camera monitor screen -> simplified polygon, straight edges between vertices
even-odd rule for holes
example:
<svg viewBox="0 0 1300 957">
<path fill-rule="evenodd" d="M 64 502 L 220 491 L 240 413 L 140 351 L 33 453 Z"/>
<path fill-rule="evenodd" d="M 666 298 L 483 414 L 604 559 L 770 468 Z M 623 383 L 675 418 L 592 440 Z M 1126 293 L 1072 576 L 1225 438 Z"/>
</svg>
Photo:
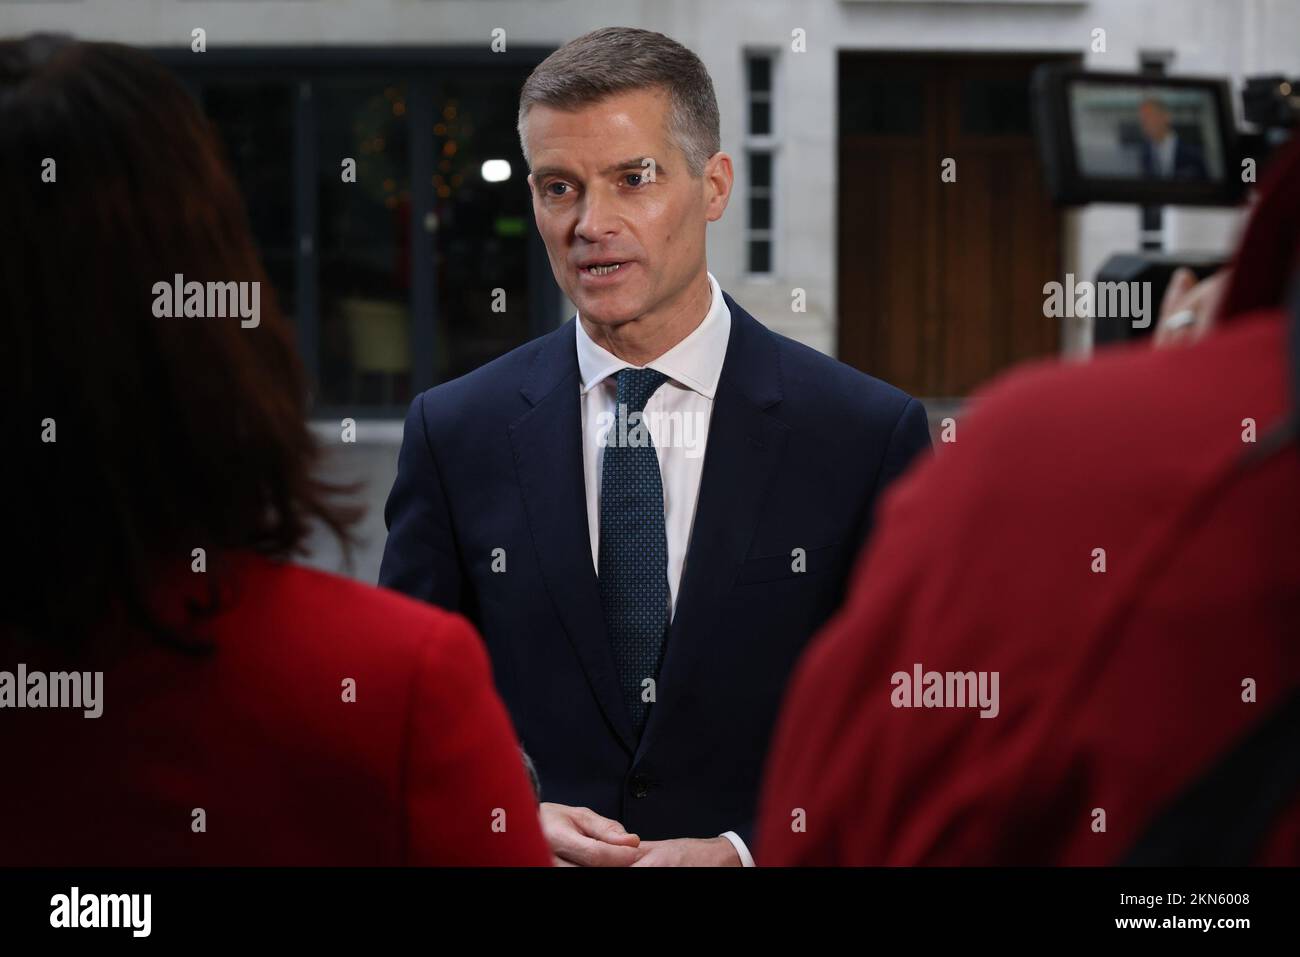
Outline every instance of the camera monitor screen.
<svg viewBox="0 0 1300 957">
<path fill-rule="evenodd" d="M 1238 201 L 1240 178 L 1236 171 L 1235 140 L 1226 84 L 1222 81 L 1074 71 L 1045 72 L 1034 84 L 1040 138 L 1055 199 L 1066 204 L 1099 201 L 1159 204 L 1220 205 Z"/>
</svg>

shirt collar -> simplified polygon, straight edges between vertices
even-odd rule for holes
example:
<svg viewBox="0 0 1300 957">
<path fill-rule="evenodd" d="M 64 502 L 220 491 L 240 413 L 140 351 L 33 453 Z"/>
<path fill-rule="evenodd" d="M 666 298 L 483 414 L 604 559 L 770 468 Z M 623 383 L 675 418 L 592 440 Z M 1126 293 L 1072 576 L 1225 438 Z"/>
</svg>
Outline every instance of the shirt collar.
<svg viewBox="0 0 1300 957">
<path fill-rule="evenodd" d="M 711 400 L 714 396 L 724 360 L 730 331 L 731 317 L 716 279 L 711 273 L 707 273 L 712 293 L 711 305 L 702 322 L 681 342 L 646 366 L 661 372 L 676 382 Z M 579 317 L 575 322 L 577 354 L 581 383 L 581 392 L 585 394 L 606 378 L 624 368 L 635 368 L 631 364 L 615 356 L 592 340 L 583 327 Z"/>
</svg>

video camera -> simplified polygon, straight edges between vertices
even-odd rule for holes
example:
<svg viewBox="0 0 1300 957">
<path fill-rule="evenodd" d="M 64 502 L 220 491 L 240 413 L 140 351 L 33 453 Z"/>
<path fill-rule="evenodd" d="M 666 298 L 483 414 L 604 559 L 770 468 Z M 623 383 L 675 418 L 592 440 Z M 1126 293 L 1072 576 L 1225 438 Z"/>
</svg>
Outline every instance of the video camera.
<svg viewBox="0 0 1300 957">
<path fill-rule="evenodd" d="M 1236 129 L 1228 80 L 1097 72 L 1047 65 L 1036 70 L 1032 85 L 1037 136 L 1052 199 L 1060 205 L 1081 205 L 1093 202 L 1128 203 L 1147 205 L 1237 206 L 1268 154 L 1300 125 L 1300 81 L 1273 76 L 1247 78 L 1242 95 L 1243 118 L 1253 129 Z"/>
<path fill-rule="evenodd" d="M 1240 205 L 1272 152 L 1300 126 L 1300 81 L 1272 75 L 1247 78 L 1240 98 L 1246 129 L 1237 128 L 1228 79 L 1088 71 L 1079 67 L 1050 64 L 1038 68 L 1032 80 L 1032 112 L 1049 192 L 1056 205 L 1077 206 L 1097 202 L 1133 204 L 1146 207 L 1171 205 L 1208 207 Z M 1225 263 L 1223 256 L 1136 251 L 1110 256 L 1097 275 L 1096 283 L 1150 282 L 1158 304 L 1174 270 L 1185 265 L 1203 278 Z M 1098 343 L 1150 334 L 1151 328 L 1097 323 L 1094 332 Z"/>
</svg>

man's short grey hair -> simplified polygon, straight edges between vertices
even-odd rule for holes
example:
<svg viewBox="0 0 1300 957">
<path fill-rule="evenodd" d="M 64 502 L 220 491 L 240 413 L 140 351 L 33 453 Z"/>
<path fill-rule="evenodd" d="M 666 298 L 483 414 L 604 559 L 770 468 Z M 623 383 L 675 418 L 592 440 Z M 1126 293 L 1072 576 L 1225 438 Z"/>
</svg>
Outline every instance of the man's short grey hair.
<svg viewBox="0 0 1300 957">
<path fill-rule="evenodd" d="M 612 95 L 640 89 L 660 89 L 668 95 L 668 136 L 684 155 L 691 176 L 700 177 L 709 158 L 720 150 L 720 117 L 712 81 L 702 61 L 692 51 L 662 33 L 630 27 L 609 27 L 595 30 L 565 44 L 535 68 L 522 87 L 517 129 L 525 159 L 532 166 L 525 134 L 525 121 L 532 106 L 541 105 L 560 110 L 576 111 Z"/>
</svg>

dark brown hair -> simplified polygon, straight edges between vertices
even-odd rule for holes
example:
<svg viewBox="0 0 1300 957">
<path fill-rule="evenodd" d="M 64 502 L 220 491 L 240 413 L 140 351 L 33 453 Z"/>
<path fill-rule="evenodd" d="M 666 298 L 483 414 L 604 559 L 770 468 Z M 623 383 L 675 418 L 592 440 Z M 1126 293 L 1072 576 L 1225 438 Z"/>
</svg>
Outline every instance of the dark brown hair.
<svg viewBox="0 0 1300 957">
<path fill-rule="evenodd" d="M 211 566 L 238 549 L 285 558 L 299 550 L 314 521 L 321 521 L 347 545 L 356 510 L 332 503 L 332 496 L 350 490 L 314 478 L 318 449 L 305 421 L 307 398 L 303 369 L 252 241 L 244 205 L 214 130 L 192 97 L 160 63 L 129 47 L 42 35 L 0 42 L 0 374 L 5 394 L 6 501 L 10 571 L 3 576 L 0 625 L 38 637 L 77 637 L 114 609 L 158 631 L 149 609 L 150 581 L 190 565 L 193 548 L 205 548 Z M 180 273 L 186 282 L 259 282 L 261 294 L 260 324 L 245 329 L 238 318 L 156 318 L 153 286 Z M 55 442 L 48 442 L 47 419 L 54 421 Z"/>
<path fill-rule="evenodd" d="M 668 133 L 675 145 L 684 153 L 691 176 L 701 177 L 707 160 L 720 150 L 720 117 L 714 89 L 708 70 L 694 52 L 662 33 L 630 27 L 608 27 L 592 31 L 561 46 L 533 70 L 522 88 L 517 127 L 525 159 L 532 165 L 525 134 L 527 115 L 536 104 L 562 110 L 576 110 L 612 95 L 642 89 L 661 89 L 669 96 Z"/>
</svg>

